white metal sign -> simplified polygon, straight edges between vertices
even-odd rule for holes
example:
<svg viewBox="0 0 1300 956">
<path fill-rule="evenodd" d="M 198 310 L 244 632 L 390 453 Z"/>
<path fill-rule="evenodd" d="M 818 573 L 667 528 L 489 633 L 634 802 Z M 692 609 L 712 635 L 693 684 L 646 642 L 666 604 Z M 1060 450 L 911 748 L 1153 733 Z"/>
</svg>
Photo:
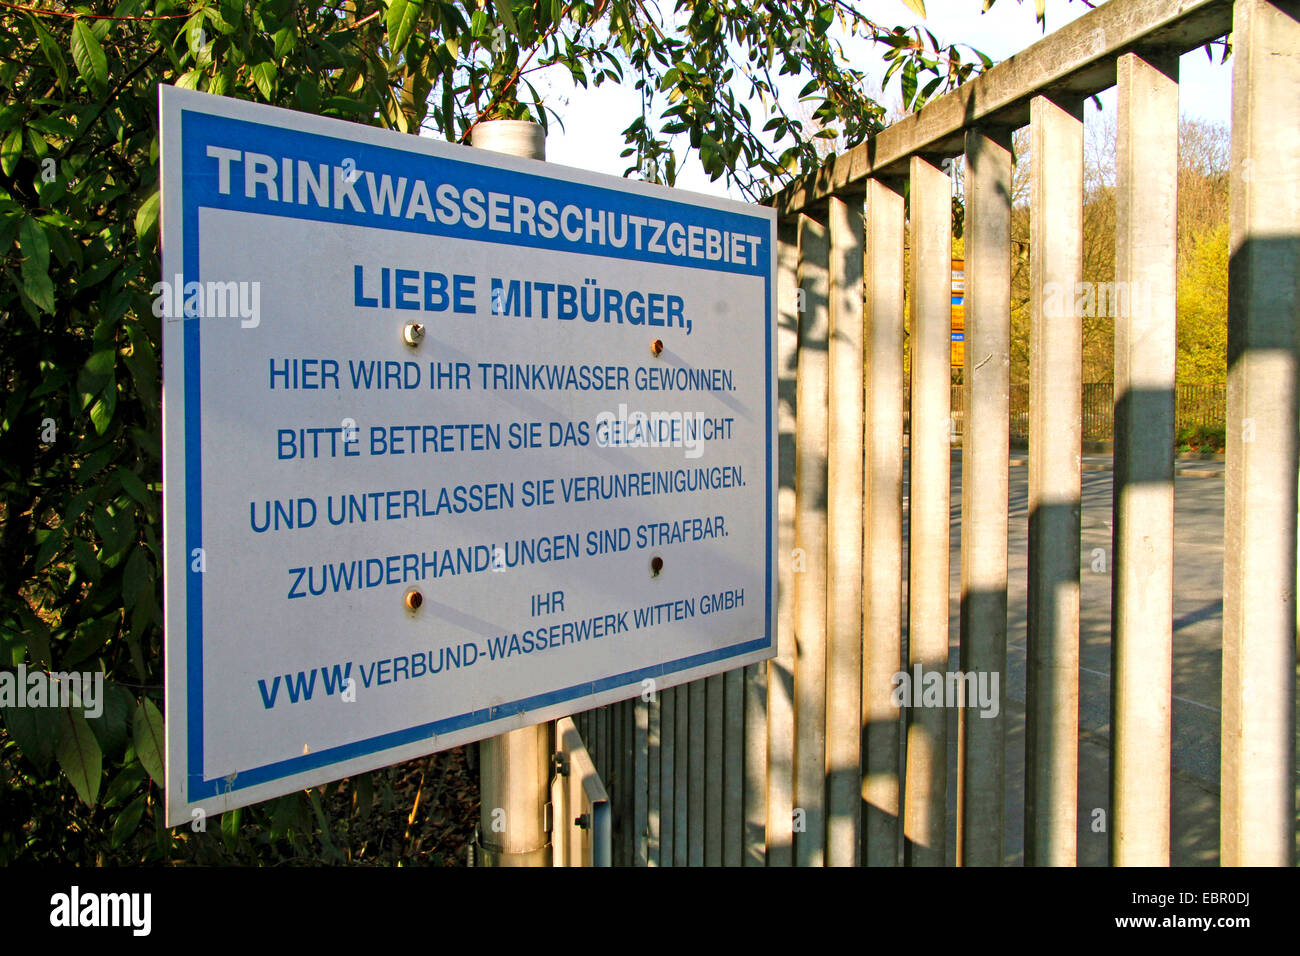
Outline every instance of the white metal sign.
<svg viewBox="0 0 1300 956">
<path fill-rule="evenodd" d="M 156 309 L 164 317 L 164 489 L 166 556 L 166 696 L 168 824 L 187 822 L 198 808 L 213 813 L 761 660 L 773 654 L 774 550 L 774 216 L 771 210 L 173 88 L 162 88 L 163 272 Z"/>
</svg>

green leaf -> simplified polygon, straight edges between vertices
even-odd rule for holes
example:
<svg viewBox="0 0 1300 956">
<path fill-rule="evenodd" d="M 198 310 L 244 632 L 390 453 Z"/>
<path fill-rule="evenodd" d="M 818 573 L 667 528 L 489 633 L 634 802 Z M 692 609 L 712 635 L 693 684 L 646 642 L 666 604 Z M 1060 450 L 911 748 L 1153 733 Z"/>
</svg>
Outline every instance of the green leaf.
<svg viewBox="0 0 1300 956">
<path fill-rule="evenodd" d="M 203 27 L 204 19 L 202 9 L 190 17 L 184 29 L 186 44 L 193 58 L 197 59 L 199 53 L 206 45 L 206 37 Z"/>
<path fill-rule="evenodd" d="M 125 468 L 119 467 L 115 472 L 125 491 L 144 508 L 148 510 L 153 504 L 153 500 L 143 480 L 133 473 Z"/>
<path fill-rule="evenodd" d="M 110 516 L 106 510 L 97 510 L 92 519 L 92 523 L 101 536 L 104 546 L 104 557 L 123 554 L 135 538 L 135 522 L 130 512 L 120 512 Z"/>
<path fill-rule="evenodd" d="M 917 88 L 917 74 L 915 61 L 908 61 L 902 70 L 901 83 L 901 89 L 904 108 L 908 110 L 913 109 Z"/>
<path fill-rule="evenodd" d="M 37 552 L 35 568 L 38 572 L 49 563 L 64 543 L 66 533 L 65 526 L 61 525 L 57 528 L 46 531 Z M 40 541 L 42 533 L 38 531 L 37 536 Z"/>
<path fill-rule="evenodd" d="M 221 14 L 224 20 L 230 25 L 231 29 L 237 28 L 244 18 L 245 12 L 245 5 L 244 0 L 221 0 L 220 5 Z"/>
<path fill-rule="evenodd" d="M 130 611 L 152 590 L 152 583 L 146 550 L 142 547 L 136 547 L 132 552 L 123 571 L 122 588 L 122 595 L 125 607 Z"/>
<path fill-rule="evenodd" d="M 305 828 L 304 819 L 305 814 L 303 793 L 297 792 L 278 798 L 272 803 L 270 832 L 271 840 L 285 839 L 291 829 L 298 833 Z"/>
<path fill-rule="evenodd" d="M 48 274 L 50 246 L 43 226 L 36 218 L 29 216 L 23 219 L 19 229 L 19 239 L 24 258 L 22 267 L 25 275 L 29 272 L 44 274 Z"/>
<path fill-rule="evenodd" d="M 93 427 L 98 435 L 104 435 L 111 423 L 116 407 L 116 387 L 110 386 L 103 391 L 99 397 L 90 408 L 89 414 Z"/>
<path fill-rule="evenodd" d="M 136 832 L 142 815 L 147 803 L 147 794 L 140 794 L 118 814 L 113 826 L 110 843 L 113 848 L 118 848 L 132 835 Z"/>
<path fill-rule="evenodd" d="M 133 723 L 133 737 L 136 754 L 144 768 L 160 788 L 164 788 L 164 724 L 162 715 L 148 697 L 143 697 L 135 712 Z"/>
<path fill-rule="evenodd" d="M 26 630 L 27 650 L 29 660 L 47 671 L 52 669 L 53 658 L 50 647 L 50 637 L 48 625 L 25 607 L 20 607 L 19 616 L 23 626 Z"/>
<path fill-rule="evenodd" d="M 95 551 L 91 544 L 83 538 L 74 538 L 72 543 L 76 564 L 85 578 L 93 582 L 98 582 L 102 575 L 102 569 Z"/>
<path fill-rule="evenodd" d="M 20 750 L 42 774 L 47 773 L 54 758 L 62 726 L 62 716 L 60 710 L 54 708 L 22 707 L 13 706 L 0 708 L 7 732 L 17 744 Z M 49 681 L 42 673 L 38 679 Z"/>
<path fill-rule="evenodd" d="M 355 811 L 360 818 L 365 819 L 369 817 L 374 802 L 373 783 L 371 773 L 365 773 L 354 779 L 355 787 Z"/>
<path fill-rule="evenodd" d="M 296 91 L 298 103 L 303 109 L 309 112 L 317 112 L 320 107 L 320 90 L 316 80 L 303 74 L 298 81 Z"/>
<path fill-rule="evenodd" d="M 210 6 L 203 9 L 208 20 L 223 34 L 229 34 L 235 31 L 235 27 L 225 19 L 220 9 L 214 6 Z"/>
<path fill-rule="evenodd" d="M 344 96 L 333 96 L 324 102 L 323 111 L 327 116 L 330 110 L 352 113 L 361 116 L 368 116 L 373 114 L 373 108 L 352 98 Z"/>
<path fill-rule="evenodd" d="M 519 29 L 511 7 L 511 0 L 494 0 L 494 7 L 503 26 L 512 34 L 519 36 Z"/>
<path fill-rule="evenodd" d="M 238 844 L 238 838 L 242 820 L 242 808 L 237 808 L 222 814 L 220 823 L 223 841 L 227 848 L 233 851 Z"/>
<path fill-rule="evenodd" d="M 272 96 L 276 77 L 276 65 L 270 61 L 262 61 L 251 68 L 250 73 L 252 80 L 264 97 L 269 100 Z"/>
<path fill-rule="evenodd" d="M 31 129 L 38 130 L 50 136 L 69 138 L 75 137 L 77 131 L 75 127 L 64 118 L 57 116 L 35 116 L 27 120 L 27 126 Z"/>
<path fill-rule="evenodd" d="M 26 217 L 21 223 L 19 229 L 19 239 L 23 254 L 21 269 L 24 295 L 38 310 L 48 313 L 54 312 L 54 287 L 49 275 L 49 238 L 42 224 L 34 217 Z"/>
<path fill-rule="evenodd" d="M 126 743 L 128 734 L 128 723 L 134 699 L 131 693 L 124 686 L 106 681 L 103 686 L 103 694 L 100 703 L 102 710 L 99 716 L 87 720 L 98 741 L 103 752 L 111 757 L 121 752 Z"/>
<path fill-rule="evenodd" d="M 83 247 L 70 239 L 68 232 L 63 228 L 58 228 L 64 224 L 57 221 L 54 215 L 42 217 L 42 222 L 44 226 L 44 234 L 50 249 L 60 264 L 75 264 L 80 268 L 84 252 Z"/>
<path fill-rule="evenodd" d="M 285 27 L 275 33 L 274 38 L 274 55 L 278 60 L 282 60 L 296 45 L 296 33 L 292 27 Z"/>
<path fill-rule="evenodd" d="M 324 813 L 319 794 L 319 788 L 314 788 L 307 791 L 309 802 L 318 824 L 320 839 L 327 858 L 341 858 L 341 854 L 335 846 L 331 836 L 329 822 Z"/>
<path fill-rule="evenodd" d="M 0 146 L 0 168 L 6 176 L 12 176 L 22 153 L 22 138 L 23 128 L 21 124 L 10 131 Z"/>
<path fill-rule="evenodd" d="M 82 801 L 91 807 L 95 806 L 101 784 L 102 768 L 102 753 L 98 742 L 86 719 L 79 711 L 69 708 L 65 708 L 60 711 L 63 716 L 63 725 L 56 751 L 58 761 Z"/>
<path fill-rule="evenodd" d="M 114 371 L 117 354 L 116 348 L 110 347 L 94 351 L 84 365 L 86 372 L 97 379 L 111 377 Z"/>
<path fill-rule="evenodd" d="M 110 807 L 124 800 L 139 787 L 145 778 L 145 771 L 137 761 L 133 761 L 121 770 L 109 783 L 105 790 L 102 806 Z"/>
<path fill-rule="evenodd" d="M 135 229 L 137 237 L 137 243 L 144 245 L 151 243 L 156 232 L 159 218 L 160 192 L 155 190 L 141 205 L 135 216 Z"/>
<path fill-rule="evenodd" d="M 101 45 L 83 19 L 78 18 L 73 21 L 71 36 L 71 52 L 79 74 L 95 91 L 103 90 L 107 82 L 107 59 Z"/>
<path fill-rule="evenodd" d="M 385 20 L 390 50 L 396 52 L 403 50 L 410 38 L 420 13 L 420 3 L 409 0 L 391 0 Z"/>
<path fill-rule="evenodd" d="M 66 91 L 69 81 L 69 77 L 66 62 L 56 40 L 42 24 L 38 17 L 28 17 L 35 30 L 43 53 L 56 74 L 60 87 Z"/>
<path fill-rule="evenodd" d="M 60 178 L 50 182 L 41 181 L 38 187 L 41 204 L 47 208 L 57 206 L 67 193 L 67 183 Z"/>
<path fill-rule="evenodd" d="M 99 653 L 110 637 L 115 634 L 120 623 L 120 613 L 112 613 L 97 620 L 82 623 L 77 628 L 76 636 L 61 657 L 61 665 L 66 668 L 71 667 Z M 92 576 L 92 580 L 98 580 L 102 574 L 102 566 L 95 562 L 96 573 Z M 128 715 L 134 704 L 134 700 L 130 699 L 126 711 Z M 92 730 L 96 726 L 92 720 Z M 113 750 L 106 745 L 106 750 Z"/>
<path fill-rule="evenodd" d="M 37 308 L 46 313 L 53 314 L 55 308 L 53 283 L 47 274 L 23 276 L 23 292 L 27 297 Z"/>
</svg>

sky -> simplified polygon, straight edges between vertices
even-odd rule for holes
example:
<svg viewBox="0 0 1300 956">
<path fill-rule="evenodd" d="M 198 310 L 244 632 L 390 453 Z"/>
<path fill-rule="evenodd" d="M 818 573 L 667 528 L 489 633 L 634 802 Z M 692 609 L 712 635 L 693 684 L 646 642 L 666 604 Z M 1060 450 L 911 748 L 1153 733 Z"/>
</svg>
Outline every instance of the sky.
<svg viewBox="0 0 1300 956">
<path fill-rule="evenodd" d="M 573 87 L 566 72 L 541 75 L 537 87 L 559 113 L 563 128 L 553 122 L 547 141 L 547 160 L 552 162 L 622 177 L 630 161 L 618 155 L 625 147 L 621 131 L 639 112 L 639 96 L 630 84 L 621 87 L 610 84 L 587 90 Z M 999 62 L 1042 39 L 1044 31 L 1035 19 L 1033 0 L 998 0 L 988 13 L 980 14 L 981 0 L 926 0 L 927 17 L 924 21 L 900 0 L 876 0 L 865 5 L 872 16 L 883 23 L 909 25 L 924 23 L 942 42 L 969 44 Z M 1201 48 L 1185 54 L 1180 65 L 1180 94 L 1183 115 L 1226 125 L 1229 116 L 1231 60 L 1220 66 L 1218 50 L 1212 64 Z M 728 190 L 721 179 L 712 183 L 696 162 L 690 161 L 680 170 L 677 186 L 701 193 L 742 198 L 737 190 Z M 856 65 L 878 84 L 886 68 L 876 48 L 860 39 L 845 46 Z M 1046 26 L 1048 34 L 1089 11 L 1079 0 L 1047 0 Z M 1100 95 L 1103 113 L 1113 113 L 1116 92 L 1112 89 Z M 791 82 L 783 100 L 790 110 L 803 79 Z M 1096 106 L 1089 102 L 1084 121 L 1090 124 L 1100 121 Z M 896 76 L 885 96 L 892 106 L 897 94 Z M 756 117 L 762 109 L 753 103 Z"/>
</svg>

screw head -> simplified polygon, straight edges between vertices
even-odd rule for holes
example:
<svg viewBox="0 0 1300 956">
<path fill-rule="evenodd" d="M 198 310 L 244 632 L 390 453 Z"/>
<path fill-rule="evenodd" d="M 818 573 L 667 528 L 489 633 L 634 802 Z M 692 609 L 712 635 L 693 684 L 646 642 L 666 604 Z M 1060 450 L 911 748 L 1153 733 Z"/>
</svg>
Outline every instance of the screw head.
<svg viewBox="0 0 1300 956">
<path fill-rule="evenodd" d="M 417 590 L 412 590 L 405 595 L 404 603 L 409 610 L 413 611 L 417 610 L 422 606 L 423 600 L 421 592 Z"/>
<path fill-rule="evenodd" d="M 409 322 L 404 326 L 403 333 L 403 339 L 406 344 L 413 347 L 418 345 L 425 335 L 425 328 L 422 324 L 415 322 Z"/>
<path fill-rule="evenodd" d="M 651 342 L 651 353 L 657 357 L 662 353 L 664 346 L 662 340 L 656 339 Z"/>
</svg>

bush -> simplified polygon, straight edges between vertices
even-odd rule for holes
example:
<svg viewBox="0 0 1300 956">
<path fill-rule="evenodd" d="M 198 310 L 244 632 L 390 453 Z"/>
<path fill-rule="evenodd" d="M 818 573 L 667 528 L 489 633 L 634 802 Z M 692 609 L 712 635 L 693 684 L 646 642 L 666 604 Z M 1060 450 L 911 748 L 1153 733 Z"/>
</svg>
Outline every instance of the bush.
<svg viewBox="0 0 1300 956">
<path fill-rule="evenodd" d="M 1180 427 L 1176 439 L 1178 453 L 1198 453 L 1206 456 L 1224 451 L 1226 443 L 1226 427 L 1222 425 L 1197 425 Z"/>
</svg>

